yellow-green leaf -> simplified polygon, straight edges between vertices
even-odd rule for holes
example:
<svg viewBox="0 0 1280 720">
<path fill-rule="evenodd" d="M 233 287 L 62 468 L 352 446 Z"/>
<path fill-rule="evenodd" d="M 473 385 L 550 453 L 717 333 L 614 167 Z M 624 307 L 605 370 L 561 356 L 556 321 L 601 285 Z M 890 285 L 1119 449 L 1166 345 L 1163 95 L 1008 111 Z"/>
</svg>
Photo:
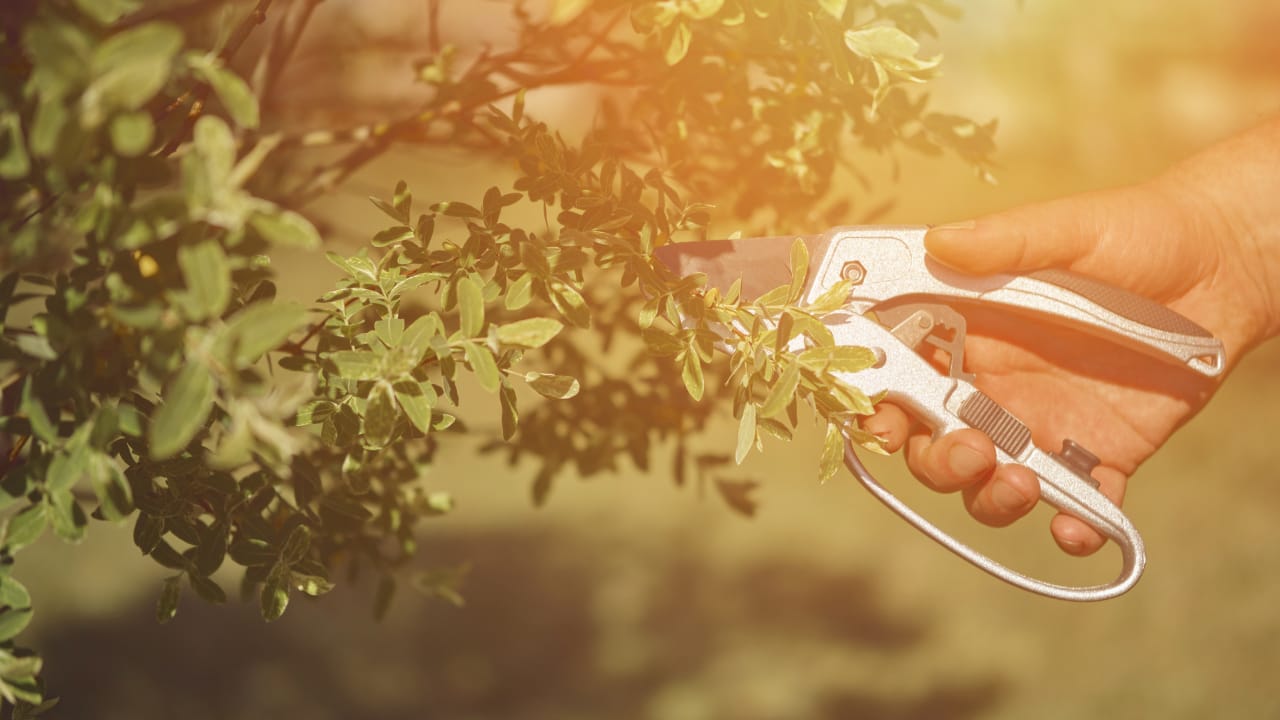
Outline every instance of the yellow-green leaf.
<svg viewBox="0 0 1280 720">
<path fill-rule="evenodd" d="M 788 302 L 793 303 L 800 299 L 809 270 L 809 256 L 807 247 L 803 240 L 797 237 L 793 242 L 790 253 L 790 261 L 792 276 L 788 296 Z"/>
<path fill-rule="evenodd" d="M 518 310 L 528 305 L 532 301 L 533 278 L 532 273 L 526 273 L 515 280 L 508 288 L 504 300 L 505 307 L 510 310 Z"/>
<path fill-rule="evenodd" d="M 11 608 L 0 611 L 0 642 L 8 641 L 23 631 L 31 621 L 33 610 L 29 608 Z"/>
<path fill-rule="evenodd" d="M 848 4 L 848 0 L 819 0 L 820 6 L 829 14 L 834 18 L 838 20 L 842 19 L 844 13 Z"/>
<path fill-rule="evenodd" d="M 463 277 L 458 281 L 456 290 L 460 321 L 460 328 L 463 335 L 470 338 L 478 335 L 483 327 L 485 318 L 485 310 L 483 294 L 479 284 L 469 277 Z"/>
<path fill-rule="evenodd" d="M 190 60 L 191 67 L 213 90 L 236 124 L 244 128 L 252 129 L 257 127 L 259 122 L 259 108 L 257 100 L 249 86 L 240 76 L 223 66 L 216 56 L 201 56 Z"/>
<path fill-rule="evenodd" d="M 178 260 L 187 288 L 187 310 L 191 319 L 197 321 L 221 315 L 230 300 L 232 289 L 228 259 L 220 244 L 214 240 L 206 240 L 193 245 L 182 246 L 178 251 Z"/>
<path fill-rule="evenodd" d="M 533 349 L 541 347 L 555 337 L 563 328 L 563 324 L 553 318 L 528 318 L 496 328 L 496 335 L 498 342 L 504 345 L 529 349 Z"/>
<path fill-rule="evenodd" d="M 855 346 L 831 346 L 829 347 L 816 347 L 803 351 L 797 358 L 802 365 L 814 371 L 849 372 L 857 372 L 874 366 L 878 361 L 876 354 L 869 349 Z"/>
<path fill-rule="evenodd" d="M 150 114 L 144 111 L 138 111 L 119 114 L 113 118 L 110 124 L 109 131 L 113 147 L 118 154 L 123 157 L 135 157 L 140 155 L 148 149 L 153 141 L 155 128 Z"/>
<path fill-rule="evenodd" d="M 553 0 L 549 21 L 553 25 L 561 25 L 566 24 L 574 20 L 588 8 L 591 4 L 592 0 Z"/>
<path fill-rule="evenodd" d="M 690 349 L 684 353 L 682 367 L 682 379 L 691 397 L 696 401 L 700 400 L 704 391 L 704 378 L 700 362 L 696 352 Z"/>
<path fill-rule="evenodd" d="M 414 426 L 423 433 L 429 433 L 433 408 L 437 399 L 436 393 L 428 383 L 420 383 L 414 380 L 405 378 L 393 384 L 394 391 L 401 408 Z"/>
<path fill-rule="evenodd" d="M 577 395 L 581 389 L 578 380 L 572 377 L 546 373 L 534 372 L 527 372 L 524 378 L 531 388 L 545 397 L 556 399 L 568 399 Z"/>
<path fill-rule="evenodd" d="M 760 408 L 760 416 L 765 417 L 770 417 L 782 411 L 794 398 L 799 385 L 800 375 L 800 365 L 793 362 L 787 364 Z"/>
<path fill-rule="evenodd" d="M 28 506 L 20 512 L 9 519 L 4 536 L 4 546 L 8 552 L 12 553 L 33 542 L 43 533 L 48 521 L 46 506 L 42 503 L 37 503 Z"/>
<path fill-rule="evenodd" d="M 165 392 L 148 428 L 148 436 L 152 459 L 159 460 L 173 456 L 187 446 L 196 433 L 203 425 L 213 407 L 215 388 L 214 380 L 208 368 L 201 362 L 187 362 Z"/>
<path fill-rule="evenodd" d="M 819 468 L 819 481 L 824 483 L 831 479 L 838 471 L 842 462 L 845 443 L 844 438 L 836 423 L 828 423 Z"/>
<path fill-rule="evenodd" d="M 367 444 L 376 448 L 384 447 L 390 440 L 399 416 L 393 388 L 389 382 L 382 380 L 375 384 L 369 396 L 364 415 L 364 433 Z"/>
<path fill-rule="evenodd" d="M 249 223 L 266 241 L 275 245 L 313 249 L 319 247 L 321 240 L 319 233 L 311 222 L 301 215 L 292 211 L 277 209 L 269 212 L 258 212 L 249 217 Z"/>
<path fill-rule="evenodd" d="M 674 65 L 680 62 L 688 52 L 692 37 L 692 33 L 686 23 L 677 21 L 670 29 L 670 34 L 665 55 L 665 60 L 668 65 Z"/>
<path fill-rule="evenodd" d="M 500 373 L 493 355 L 487 347 L 475 342 L 464 343 L 464 351 L 467 359 L 481 386 L 486 390 L 492 392 L 496 391 L 500 384 Z"/>
<path fill-rule="evenodd" d="M 843 308 L 848 302 L 852 291 L 853 285 L 850 281 L 842 279 L 829 288 L 806 308 L 817 315 L 823 315 Z"/>
</svg>

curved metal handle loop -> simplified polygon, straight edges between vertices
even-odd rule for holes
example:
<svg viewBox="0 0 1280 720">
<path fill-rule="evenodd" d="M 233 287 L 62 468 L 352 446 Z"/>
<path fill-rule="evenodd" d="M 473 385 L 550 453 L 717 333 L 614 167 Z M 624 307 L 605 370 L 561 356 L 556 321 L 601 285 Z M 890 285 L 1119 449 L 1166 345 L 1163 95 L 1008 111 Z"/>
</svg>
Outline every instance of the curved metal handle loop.
<svg viewBox="0 0 1280 720">
<path fill-rule="evenodd" d="M 1132 588 L 1142 574 L 1145 564 L 1144 544 L 1136 529 L 1119 512 L 1120 521 L 1113 525 L 1107 522 L 1089 522 L 1092 526 L 1117 542 L 1122 552 L 1123 566 L 1119 576 L 1112 584 L 1078 587 L 1060 585 L 1038 580 L 1011 569 L 958 540 L 935 525 L 913 510 L 877 481 L 861 462 L 850 443 L 845 444 L 845 463 L 858 480 L 880 501 L 931 539 L 980 569 L 1012 585 L 1037 594 L 1058 599 L 1083 602 L 1100 601 L 1118 596 Z M 1052 505 L 1059 506 L 1054 497 L 1048 497 Z M 1079 501 L 1060 503 L 1074 505 Z M 1058 492 L 1046 493 L 1057 497 Z M 1076 508 L 1061 508 L 1070 511 Z"/>
</svg>

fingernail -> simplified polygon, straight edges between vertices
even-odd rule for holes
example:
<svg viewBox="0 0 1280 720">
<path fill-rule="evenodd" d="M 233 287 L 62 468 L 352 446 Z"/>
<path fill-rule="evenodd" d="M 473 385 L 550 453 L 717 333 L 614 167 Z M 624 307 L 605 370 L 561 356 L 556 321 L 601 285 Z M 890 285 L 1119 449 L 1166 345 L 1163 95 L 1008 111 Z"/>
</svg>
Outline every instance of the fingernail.
<svg viewBox="0 0 1280 720">
<path fill-rule="evenodd" d="M 948 464 L 952 472 L 963 478 L 970 479 L 975 478 L 989 470 L 991 466 L 990 461 L 981 453 L 965 445 L 954 445 L 948 453 Z"/>
<path fill-rule="evenodd" d="M 1083 544 L 1081 541 L 1073 539 L 1060 539 L 1059 544 L 1062 549 L 1070 554 L 1076 555 L 1083 551 Z"/>
<path fill-rule="evenodd" d="M 992 489 L 991 494 L 992 500 L 999 510 L 1006 512 L 1012 512 L 1020 510 L 1026 505 L 1027 499 L 1015 488 L 1004 482 L 997 482 Z"/>
<path fill-rule="evenodd" d="M 972 230 L 976 228 L 976 220 L 964 220 L 931 227 L 929 232 L 938 231 L 965 230 Z"/>
</svg>

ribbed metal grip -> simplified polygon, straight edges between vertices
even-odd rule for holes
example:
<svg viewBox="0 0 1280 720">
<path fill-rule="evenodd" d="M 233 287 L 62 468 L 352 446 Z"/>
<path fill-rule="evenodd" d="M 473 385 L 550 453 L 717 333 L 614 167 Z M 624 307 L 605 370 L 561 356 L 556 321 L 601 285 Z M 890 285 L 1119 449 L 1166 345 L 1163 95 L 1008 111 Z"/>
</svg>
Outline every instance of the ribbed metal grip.
<svg viewBox="0 0 1280 720">
<path fill-rule="evenodd" d="M 1031 441 L 1031 434 L 1026 426 L 1006 410 L 980 391 L 974 391 L 963 403 L 958 412 L 960 419 L 985 433 L 991 438 L 995 445 L 1013 457 L 1018 457 Z"/>
<path fill-rule="evenodd" d="M 1032 278 L 1057 286 L 1075 293 L 1110 311 L 1128 319 L 1162 331 L 1198 337 L 1213 338 L 1212 333 L 1182 315 L 1146 298 L 1075 273 L 1059 269 L 1047 269 L 1027 274 Z"/>
</svg>

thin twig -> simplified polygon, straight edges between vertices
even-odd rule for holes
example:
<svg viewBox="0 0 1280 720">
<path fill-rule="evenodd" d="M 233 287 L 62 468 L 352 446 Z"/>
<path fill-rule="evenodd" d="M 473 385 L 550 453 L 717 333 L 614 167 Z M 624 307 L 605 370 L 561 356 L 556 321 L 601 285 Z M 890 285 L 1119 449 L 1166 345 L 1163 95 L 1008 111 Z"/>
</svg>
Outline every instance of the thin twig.
<svg viewBox="0 0 1280 720">
<path fill-rule="evenodd" d="M 256 94 L 261 104 L 270 100 L 289 60 L 294 54 L 320 0 L 305 0 L 299 5 L 300 9 L 284 16 L 276 25 L 263 58 L 254 74 Z"/>
<path fill-rule="evenodd" d="M 206 83 L 201 83 L 184 94 L 178 103 L 171 104 L 170 109 L 176 109 L 182 102 L 182 98 L 194 97 L 182 128 L 166 145 L 159 153 L 163 158 L 172 155 L 190 136 L 196 122 L 203 112 L 211 87 Z M 229 62 L 238 51 L 256 27 L 265 22 L 267 12 L 274 0 L 259 0 L 254 9 L 236 26 L 220 54 L 223 63 Z"/>
</svg>

